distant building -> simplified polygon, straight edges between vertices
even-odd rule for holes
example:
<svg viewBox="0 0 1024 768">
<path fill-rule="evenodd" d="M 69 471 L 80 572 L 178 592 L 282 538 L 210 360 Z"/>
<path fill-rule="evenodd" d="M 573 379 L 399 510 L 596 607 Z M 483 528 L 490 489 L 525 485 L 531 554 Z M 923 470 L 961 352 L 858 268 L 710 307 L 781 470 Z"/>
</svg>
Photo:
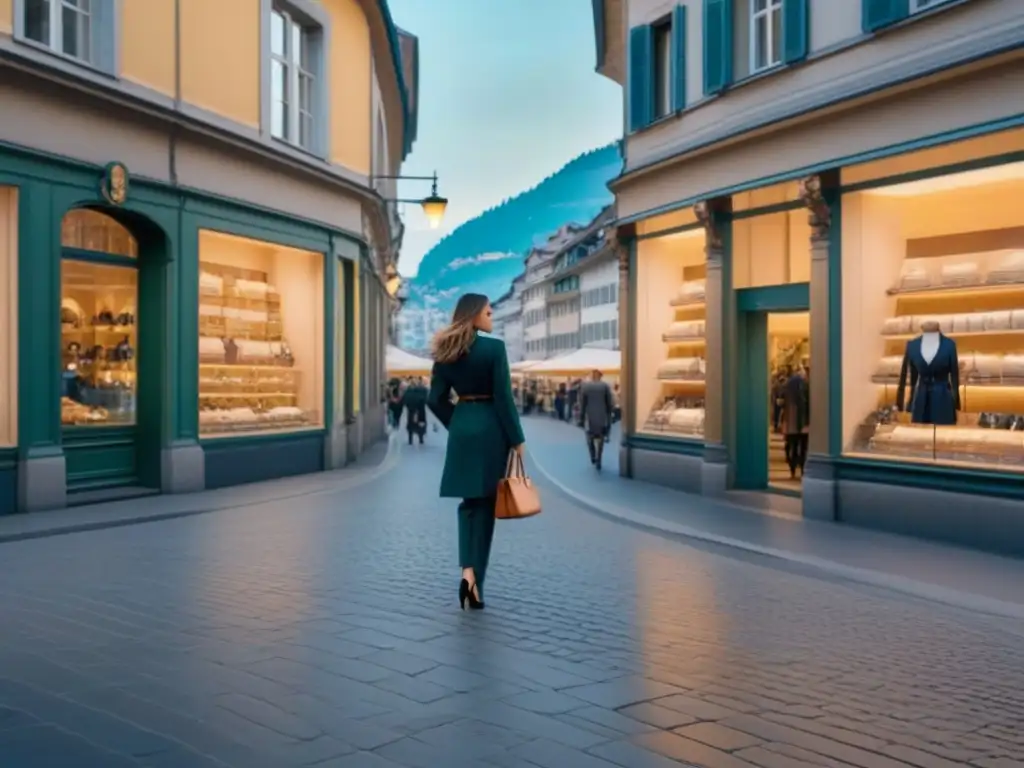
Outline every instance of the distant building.
<svg viewBox="0 0 1024 768">
<path fill-rule="evenodd" d="M 433 335 L 448 323 L 450 318 L 448 313 L 436 307 L 411 307 L 405 306 L 396 318 L 398 345 L 403 349 L 418 355 L 429 351 Z"/>
<path fill-rule="evenodd" d="M 548 339 L 547 298 L 552 288 L 549 278 L 554 269 L 556 259 L 568 243 L 574 241 L 578 234 L 584 230 L 586 226 L 576 223 L 569 223 L 561 227 L 551 235 L 543 246 L 536 247 L 527 255 L 523 297 L 523 332 L 524 360 L 540 360 L 549 356 Z"/>
<path fill-rule="evenodd" d="M 522 293 L 525 273 L 514 280 L 509 290 L 492 304 L 494 326 L 493 335 L 504 340 L 508 357 L 510 363 L 519 362 L 523 357 Z"/>
<path fill-rule="evenodd" d="M 552 270 L 545 281 L 549 288 L 545 297 L 547 312 L 546 357 L 556 357 L 575 350 L 586 344 L 613 349 L 617 347 L 617 288 L 618 274 L 614 251 L 607 243 L 605 227 L 613 220 L 613 208 L 607 207 L 556 254 Z"/>
</svg>

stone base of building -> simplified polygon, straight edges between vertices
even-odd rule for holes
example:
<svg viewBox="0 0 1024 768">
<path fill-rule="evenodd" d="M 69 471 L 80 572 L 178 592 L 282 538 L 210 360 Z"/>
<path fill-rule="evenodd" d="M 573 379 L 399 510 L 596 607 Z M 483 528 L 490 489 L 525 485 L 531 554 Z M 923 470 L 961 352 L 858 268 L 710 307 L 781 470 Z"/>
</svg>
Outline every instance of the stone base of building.
<svg viewBox="0 0 1024 768">
<path fill-rule="evenodd" d="M 60 508 L 66 506 L 67 499 L 66 484 L 66 466 L 63 454 L 58 448 L 51 453 L 40 453 L 23 458 L 19 461 L 17 475 L 18 497 L 18 510 L 28 512 Z"/>
<path fill-rule="evenodd" d="M 196 442 L 164 448 L 161 454 L 161 473 L 162 493 L 185 493 L 202 491 L 206 488 L 205 473 L 205 454 L 203 448 Z"/>
<path fill-rule="evenodd" d="M 629 463 L 631 470 L 631 477 L 636 480 L 657 484 L 692 493 L 701 493 L 703 458 L 698 456 L 660 452 L 634 448 L 629 448 Z"/>
</svg>

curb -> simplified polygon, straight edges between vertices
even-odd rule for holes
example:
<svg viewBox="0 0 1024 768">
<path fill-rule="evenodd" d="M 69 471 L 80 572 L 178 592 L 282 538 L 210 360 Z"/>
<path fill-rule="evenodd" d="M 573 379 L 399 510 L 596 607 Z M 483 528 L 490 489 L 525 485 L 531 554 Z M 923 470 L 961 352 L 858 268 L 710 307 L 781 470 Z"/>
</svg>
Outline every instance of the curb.
<svg viewBox="0 0 1024 768">
<path fill-rule="evenodd" d="M 291 499 L 324 495 L 364 485 L 377 479 L 396 467 L 401 450 L 401 443 L 393 434 L 388 436 L 388 446 L 384 459 L 374 467 L 352 470 L 351 475 L 342 479 L 335 485 L 329 488 L 271 497 L 255 502 L 247 502 L 243 504 L 228 504 L 198 509 L 187 509 L 148 515 L 139 515 L 109 520 L 75 523 L 42 529 L 5 534 L 0 532 L 0 545 L 22 541 L 47 538 L 71 534 L 131 526 L 191 517 Z"/>
<path fill-rule="evenodd" d="M 533 463 L 548 482 L 582 507 L 605 518 L 643 530 L 682 539 L 691 539 L 810 568 L 824 574 L 965 610 L 1005 618 L 1024 620 L 1024 605 L 939 586 L 892 574 L 840 564 L 826 559 L 796 553 L 719 535 L 639 514 L 627 509 L 597 501 L 570 488 L 552 475 L 527 447 L 527 453 Z"/>
</svg>

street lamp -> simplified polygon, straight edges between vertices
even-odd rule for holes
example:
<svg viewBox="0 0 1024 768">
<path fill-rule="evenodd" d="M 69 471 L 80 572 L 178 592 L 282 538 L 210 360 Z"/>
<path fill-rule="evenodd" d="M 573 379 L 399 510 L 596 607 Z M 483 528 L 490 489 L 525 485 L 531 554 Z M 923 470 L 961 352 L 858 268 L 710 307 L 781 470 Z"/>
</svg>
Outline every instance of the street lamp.
<svg viewBox="0 0 1024 768">
<path fill-rule="evenodd" d="M 438 195 L 438 180 L 436 172 L 431 176 L 407 176 L 401 175 L 387 176 L 376 176 L 377 179 L 432 181 L 431 194 L 421 200 L 402 199 L 386 200 L 386 202 L 418 204 L 422 209 L 432 230 L 438 228 L 442 220 L 448 204 L 448 199 Z"/>
</svg>

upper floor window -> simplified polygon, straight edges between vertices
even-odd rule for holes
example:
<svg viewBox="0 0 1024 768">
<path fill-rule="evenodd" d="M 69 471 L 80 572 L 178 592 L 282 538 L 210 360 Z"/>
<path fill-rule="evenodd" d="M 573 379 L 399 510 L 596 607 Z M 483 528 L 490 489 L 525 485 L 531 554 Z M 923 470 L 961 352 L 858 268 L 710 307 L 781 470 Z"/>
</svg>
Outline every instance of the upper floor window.
<svg viewBox="0 0 1024 768">
<path fill-rule="evenodd" d="M 782 63 L 783 33 L 782 0 L 750 0 L 751 24 L 750 70 L 752 74 Z"/>
<path fill-rule="evenodd" d="M 915 13 L 929 10 L 949 1 L 951 0 L 910 0 L 910 12 Z"/>
<path fill-rule="evenodd" d="M 114 11 L 115 0 L 15 0 L 16 36 L 23 41 L 36 44 L 64 57 L 113 73 L 115 52 Z"/>
<path fill-rule="evenodd" d="M 653 26 L 654 62 L 653 70 L 654 88 L 654 120 L 668 115 L 672 110 L 672 31 L 671 20 L 669 19 Z"/>
<path fill-rule="evenodd" d="M 269 102 L 269 109 L 265 116 L 269 121 L 269 132 L 272 137 L 317 154 L 324 154 L 326 149 L 326 109 L 324 24 L 315 19 L 314 14 L 322 13 L 317 5 L 306 0 L 276 0 L 273 5 L 269 26 L 269 92 L 265 94 Z"/>
</svg>

